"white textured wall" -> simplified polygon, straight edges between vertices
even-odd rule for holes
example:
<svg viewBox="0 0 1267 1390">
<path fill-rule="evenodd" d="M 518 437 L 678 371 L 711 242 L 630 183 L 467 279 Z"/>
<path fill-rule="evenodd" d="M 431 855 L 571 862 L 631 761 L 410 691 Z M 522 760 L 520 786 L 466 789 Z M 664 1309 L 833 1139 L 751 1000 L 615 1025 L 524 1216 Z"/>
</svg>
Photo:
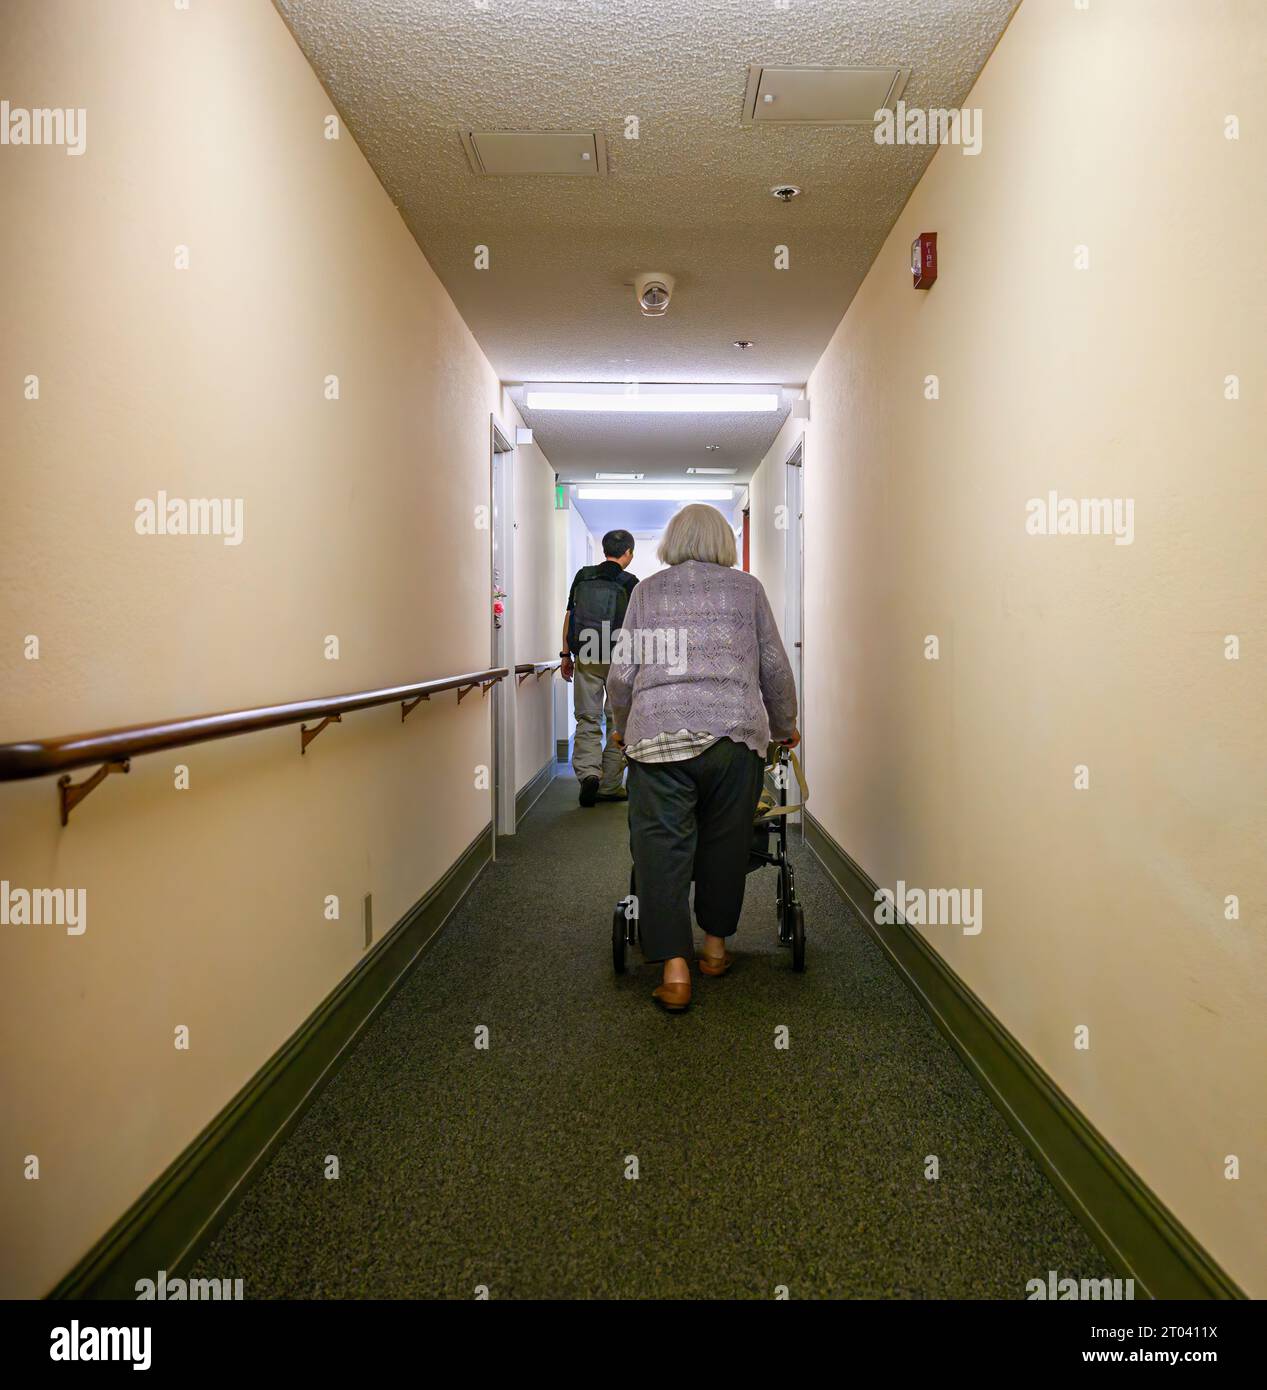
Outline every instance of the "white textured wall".
<svg viewBox="0 0 1267 1390">
<path fill-rule="evenodd" d="M 11 0 L 0 16 L 0 91 L 14 104 L 72 103 L 89 109 L 87 154 L 72 158 L 55 148 L 0 148 L 3 333 L 0 337 L 4 504 L 0 511 L 0 742 L 457 674 L 488 664 L 489 532 L 475 530 L 475 507 L 488 503 L 489 418 L 500 402 L 498 381 L 351 138 L 323 139 L 330 103 L 274 9 L 260 0 L 85 6 L 66 0 Z M 0 1168 L 0 1294 L 40 1295 L 68 1269 L 313 1011 L 362 956 L 361 897 L 371 891 L 380 937 L 434 882 L 490 820 L 490 793 L 474 789 L 473 769 L 490 758 L 488 701 L 447 696 L 417 708 L 403 726 L 396 706 L 350 715 L 301 755 L 295 727 L 137 760 L 58 827 L 53 779 L 0 786 L 0 876 L 15 886 L 87 889 L 88 931 L 77 939 L 51 928 L 0 928 L 0 1105 L 8 1159 Z M 135 534 L 133 504 L 157 493 L 244 499 L 244 541 Z M 547 547 L 532 539 L 518 581 L 539 607 Z M 26 1154 L 40 1156 L 40 1181 L 22 1180 Z M 39 401 L 22 399 L 21 381 L 40 375 Z M 340 400 L 323 398 L 326 374 L 340 375 Z M 324 919 L 325 895 L 340 896 L 340 921 Z M 173 790 L 176 764 L 189 766 L 191 789 Z M 39 635 L 40 660 L 24 660 L 25 635 Z M 341 659 L 324 659 L 325 635 L 340 637 Z M 176 245 L 190 247 L 190 269 L 173 269 Z M 176 1026 L 190 1028 L 190 1050 L 173 1048 Z M 544 490 L 533 482 L 521 496 L 538 507 Z"/>
<path fill-rule="evenodd" d="M 813 812 L 880 885 L 971 886 L 984 890 L 983 932 L 928 927 L 925 935 L 1150 1186 L 1250 1293 L 1267 1296 L 1267 1074 L 1267 804 L 1267 567 L 1264 563 L 1267 266 L 1254 241 L 1267 213 L 1266 9 L 1248 0 L 1117 0 L 1080 11 L 1065 0 L 1026 0 L 967 102 L 984 110 L 984 151 L 976 158 L 943 148 L 911 198 L 809 383 L 812 413 L 807 442 L 807 737 L 814 749 Z M 1055 488 L 1061 495 L 1135 499 L 1135 541 L 1026 535 L 1025 503 Z M 908 248 L 921 231 L 939 233 L 940 279 L 928 293 L 911 288 Z M 1225 635 L 1240 635 L 1241 660 L 1225 660 Z M 1240 401 L 1225 400 L 1225 376 L 1240 375 Z M 924 660 L 927 634 L 941 638 L 941 660 Z M 1240 116 L 1240 141 L 1223 138 L 1227 114 Z M 1073 789 L 1077 764 L 1089 766 L 1090 790 Z M 1089 247 L 1090 270 L 1074 270 L 1075 246 Z M 940 377 L 940 400 L 924 399 L 927 375 Z M 1077 1026 L 1090 1028 L 1090 1050 L 1074 1050 Z M 1225 897 L 1239 895 L 1240 920 L 1225 918 Z M 1224 1177 L 1227 1155 L 1239 1157 L 1240 1180 Z"/>
<path fill-rule="evenodd" d="M 749 484 L 751 570 L 763 584 L 782 635 L 785 628 L 787 529 L 792 520 L 787 514 L 787 459 L 805 430 L 805 422 L 789 416 Z"/>
<path fill-rule="evenodd" d="M 509 601 L 513 606 L 514 664 L 555 660 L 559 649 L 560 612 L 555 551 L 557 532 L 554 508 L 554 471 L 539 445 L 518 445 L 515 454 L 515 586 Z M 516 789 L 521 789 L 555 756 L 553 690 L 557 676 L 533 677 L 515 685 L 516 719 Z M 502 418 L 509 429 L 522 420 L 507 392 L 503 391 Z"/>
<path fill-rule="evenodd" d="M 635 538 L 635 553 L 629 569 L 641 581 L 658 572 L 665 567 L 658 557 L 657 551 L 663 536 L 663 530 L 655 531 L 636 531 L 632 533 Z"/>
</svg>

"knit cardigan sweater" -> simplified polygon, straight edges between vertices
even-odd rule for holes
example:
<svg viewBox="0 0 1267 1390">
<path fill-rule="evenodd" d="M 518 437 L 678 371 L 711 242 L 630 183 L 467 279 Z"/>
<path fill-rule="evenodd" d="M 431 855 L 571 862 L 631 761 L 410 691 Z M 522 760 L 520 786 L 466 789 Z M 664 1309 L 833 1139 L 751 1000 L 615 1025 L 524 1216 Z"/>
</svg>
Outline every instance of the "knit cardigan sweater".
<svg viewBox="0 0 1267 1390">
<path fill-rule="evenodd" d="M 633 590 L 606 681 L 615 721 L 627 746 L 662 733 L 708 733 L 742 743 L 764 756 L 770 739 L 785 739 L 796 729 L 797 705 L 794 677 L 764 589 L 753 574 L 716 564 L 687 560 L 650 576 Z"/>
</svg>

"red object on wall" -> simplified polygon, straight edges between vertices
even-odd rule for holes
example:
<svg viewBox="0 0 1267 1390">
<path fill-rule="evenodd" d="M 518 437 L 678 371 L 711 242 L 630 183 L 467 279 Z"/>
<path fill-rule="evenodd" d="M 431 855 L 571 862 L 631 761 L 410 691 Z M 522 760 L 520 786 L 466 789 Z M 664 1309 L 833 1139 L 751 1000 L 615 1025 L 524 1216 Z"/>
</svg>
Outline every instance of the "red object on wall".
<svg viewBox="0 0 1267 1390">
<path fill-rule="evenodd" d="M 746 572 L 750 572 L 750 512 L 749 508 L 744 508 L 742 514 L 742 569 Z"/>
<path fill-rule="evenodd" d="M 921 233 L 912 244 L 911 253 L 911 265 L 914 287 L 918 289 L 928 289 L 937 279 L 937 233 Z"/>
</svg>

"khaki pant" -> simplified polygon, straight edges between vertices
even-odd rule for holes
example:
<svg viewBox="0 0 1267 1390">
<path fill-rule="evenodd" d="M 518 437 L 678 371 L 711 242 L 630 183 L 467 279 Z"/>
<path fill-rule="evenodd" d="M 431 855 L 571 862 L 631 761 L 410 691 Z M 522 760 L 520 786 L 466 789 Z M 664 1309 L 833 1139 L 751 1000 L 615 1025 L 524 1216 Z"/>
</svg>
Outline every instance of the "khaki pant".
<svg viewBox="0 0 1267 1390">
<path fill-rule="evenodd" d="M 620 790 L 623 781 L 624 759 L 621 749 L 613 743 L 614 723 L 612 707 L 606 691 L 607 665 L 578 665 L 574 669 L 574 710 L 577 724 L 574 742 L 573 767 L 578 779 L 582 781 L 590 777 L 600 777 L 600 794 L 607 794 Z M 606 742 L 604 746 L 602 724 L 605 715 L 606 723 Z"/>
</svg>

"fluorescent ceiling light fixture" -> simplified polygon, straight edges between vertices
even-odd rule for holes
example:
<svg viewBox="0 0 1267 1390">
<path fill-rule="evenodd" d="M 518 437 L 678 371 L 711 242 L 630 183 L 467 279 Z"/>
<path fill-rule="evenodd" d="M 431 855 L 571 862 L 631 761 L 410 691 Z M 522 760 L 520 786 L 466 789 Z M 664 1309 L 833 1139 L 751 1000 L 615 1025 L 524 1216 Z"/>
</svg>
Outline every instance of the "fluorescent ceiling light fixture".
<svg viewBox="0 0 1267 1390">
<path fill-rule="evenodd" d="M 646 487 L 596 486 L 579 486 L 576 493 L 580 500 L 634 501 L 732 501 L 732 487 L 694 485 L 651 485 Z"/>
<path fill-rule="evenodd" d="M 709 467 L 688 467 L 686 471 L 688 474 L 705 475 L 733 475 L 737 472 L 737 468 Z"/>
<path fill-rule="evenodd" d="M 529 410 L 546 410 L 625 413 L 757 413 L 778 411 L 781 407 L 781 390 L 778 386 L 722 385 L 691 385 L 648 383 L 556 383 L 531 385 L 525 387 L 525 404 Z"/>
<path fill-rule="evenodd" d="M 618 481 L 636 481 L 641 480 L 646 476 L 642 473 L 627 473 L 599 472 L 594 475 L 597 480 Z"/>
</svg>

